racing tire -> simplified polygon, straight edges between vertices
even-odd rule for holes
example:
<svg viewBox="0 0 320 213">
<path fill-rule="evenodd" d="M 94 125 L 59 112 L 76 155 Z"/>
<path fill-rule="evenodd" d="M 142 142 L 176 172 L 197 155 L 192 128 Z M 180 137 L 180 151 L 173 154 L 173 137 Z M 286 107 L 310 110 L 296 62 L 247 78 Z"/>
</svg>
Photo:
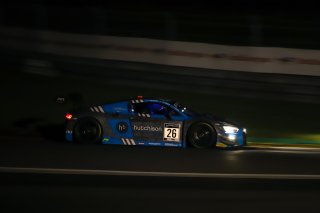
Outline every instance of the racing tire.
<svg viewBox="0 0 320 213">
<path fill-rule="evenodd" d="M 75 125 L 74 130 L 74 136 L 75 140 L 77 143 L 86 144 L 97 144 L 101 143 L 102 139 L 103 133 L 102 127 L 98 120 L 94 119 L 96 118 L 86 117 L 88 118 L 83 118 L 79 119 Z"/>
<path fill-rule="evenodd" d="M 204 149 L 209 148 L 216 147 L 217 135 L 217 133 L 213 126 L 206 122 L 197 122 L 190 127 L 187 134 L 187 140 L 190 145 L 196 148 Z"/>
</svg>

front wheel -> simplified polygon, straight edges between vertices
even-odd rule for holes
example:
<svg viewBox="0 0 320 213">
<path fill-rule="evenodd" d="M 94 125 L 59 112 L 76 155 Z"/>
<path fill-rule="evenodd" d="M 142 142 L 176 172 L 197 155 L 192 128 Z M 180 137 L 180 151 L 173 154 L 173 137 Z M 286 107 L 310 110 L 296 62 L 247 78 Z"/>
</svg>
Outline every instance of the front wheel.
<svg viewBox="0 0 320 213">
<path fill-rule="evenodd" d="M 204 148 L 216 147 L 217 135 L 216 131 L 213 126 L 208 123 L 204 122 L 199 122 L 194 124 L 193 124 L 188 131 L 187 135 L 187 139 L 190 145 L 194 146 L 193 147 L 205 149 Z"/>
<path fill-rule="evenodd" d="M 74 129 L 74 133 L 75 141 L 79 143 L 92 144 L 96 144 L 101 142 L 103 133 L 102 128 L 100 124 L 96 119 L 88 117 L 89 118 L 83 118 L 79 119 L 75 125 Z"/>
</svg>

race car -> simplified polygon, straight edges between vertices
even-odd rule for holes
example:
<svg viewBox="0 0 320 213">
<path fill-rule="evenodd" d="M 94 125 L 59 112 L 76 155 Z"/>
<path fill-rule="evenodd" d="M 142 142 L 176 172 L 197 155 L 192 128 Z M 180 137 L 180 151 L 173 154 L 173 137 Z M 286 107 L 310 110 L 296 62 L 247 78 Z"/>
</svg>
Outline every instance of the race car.
<svg viewBox="0 0 320 213">
<path fill-rule="evenodd" d="M 66 118 L 67 122 L 66 127 L 66 137 L 67 141 L 73 141 L 79 143 L 102 144 L 147 146 L 186 147 L 204 148 L 225 147 L 233 148 L 246 145 L 246 129 L 242 126 L 234 122 L 208 114 L 201 114 L 194 111 L 176 101 L 172 100 L 149 98 L 145 98 L 138 96 L 132 99 L 88 107 L 88 109 L 77 112 L 67 113 Z"/>
</svg>

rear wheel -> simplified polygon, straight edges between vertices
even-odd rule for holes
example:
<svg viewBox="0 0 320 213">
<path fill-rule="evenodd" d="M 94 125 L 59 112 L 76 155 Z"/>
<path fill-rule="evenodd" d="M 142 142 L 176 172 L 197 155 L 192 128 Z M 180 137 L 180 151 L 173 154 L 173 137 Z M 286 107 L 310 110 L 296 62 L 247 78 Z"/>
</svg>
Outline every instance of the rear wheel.
<svg viewBox="0 0 320 213">
<path fill-rule="evenodd" d="M 78 120 L 74 128 L 74 133 L 75 141 L 79 143 L 90 144 L 94 144 L 101 143 L 103 133 L 102 128 L 100 124 L 96 119 L 88 117 L 89 118 L 83 118 Z"/>
<path fill-rule="evenodd" d="M 213 126 L 206 122 L 199 122 L 194 124 L 193 124 L 188 131 L 187 137 L 189 144 L 193 146 L 193 147 L 205 149 L 204 148 L 216 147 L 217 135 L 216 131 Z"/>
</svg>

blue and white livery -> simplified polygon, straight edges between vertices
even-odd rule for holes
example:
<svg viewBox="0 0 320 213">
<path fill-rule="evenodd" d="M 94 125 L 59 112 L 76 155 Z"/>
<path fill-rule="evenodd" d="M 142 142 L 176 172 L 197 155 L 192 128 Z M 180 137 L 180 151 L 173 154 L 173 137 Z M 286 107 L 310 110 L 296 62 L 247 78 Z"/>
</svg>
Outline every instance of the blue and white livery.
<svg viewBox="0 0 320 213">
<path fill-rule="evenodd" d="M 86 110 L 67 114 L 66 140 L 70 141 L 74 141 L 78 143 L 98 143 L 114 145 L 152 146 L 185 147 L 189 146 L 199 148 L 230 147 L 239 147 L 246 144 L 246 129 L 240 125 L 234 122 L 211 115 L 204 115 L 195 112 L 175 101 L 169 100 L 146 98 L 139 96 L 137 98 L 123 101 L 93 106 Z"/>
</svg>

